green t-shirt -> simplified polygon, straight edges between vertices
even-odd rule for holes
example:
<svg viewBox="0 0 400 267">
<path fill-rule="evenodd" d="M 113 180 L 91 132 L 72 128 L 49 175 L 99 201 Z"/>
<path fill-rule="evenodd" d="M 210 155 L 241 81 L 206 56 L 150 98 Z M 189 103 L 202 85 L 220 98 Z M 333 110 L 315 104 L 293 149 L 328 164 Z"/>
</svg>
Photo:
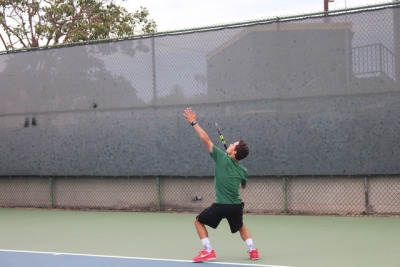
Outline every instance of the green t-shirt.
<svg viewBox="0 0 400 267">
<path fill-rule="evenodd" d="M 240 204 L 242 200 L 239 195 L 239 188 L 240 184 L 245 185 L 247 182 L 247 169 L 234 160 L 230 158 L 228 154 L 216 146 L 214 145 L 211 153 L 210 154 L 214 160 L 215 164 L 215 170 L 214 185 L 216 193 L 216 203 L 221 204 Z"/>
</svg>

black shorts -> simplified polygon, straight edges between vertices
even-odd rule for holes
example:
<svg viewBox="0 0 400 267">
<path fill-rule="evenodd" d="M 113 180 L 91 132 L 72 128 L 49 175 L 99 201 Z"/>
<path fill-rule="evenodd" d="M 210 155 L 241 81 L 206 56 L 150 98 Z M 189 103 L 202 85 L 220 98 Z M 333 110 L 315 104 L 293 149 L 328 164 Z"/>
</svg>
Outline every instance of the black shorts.
<svg viewBox="0 0 400 267">
<path fill-rule="evenodd" d="M 196 217 L 199 222 L 203 224 L 211 227 L 215 229 L 217 228 L 222 219 L 226 218 L 229 224 L 231 232 L 234 233 L 240 230 L 243 225 L 243 208 L 244 204 L 220 204 L 214 203 L 209 207 L 205 209 Z"/>
</svg>

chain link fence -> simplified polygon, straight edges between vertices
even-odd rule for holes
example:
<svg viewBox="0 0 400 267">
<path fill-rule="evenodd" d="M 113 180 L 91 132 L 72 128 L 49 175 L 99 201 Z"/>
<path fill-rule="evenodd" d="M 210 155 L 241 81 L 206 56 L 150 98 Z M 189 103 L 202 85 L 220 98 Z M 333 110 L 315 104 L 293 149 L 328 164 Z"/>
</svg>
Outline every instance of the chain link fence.
<svg viewBox="0 0 400 267">
<path fill-rule="evenodd" d="M 208 133 L 215 132 L 214 123 L 218 122 L 228 143 L 234 138 L 246 140 L 252 153 L 242 162 L 250 171 L 249 185 L 242 193 L 246 212 L 258 214 L 377 214 L 381 215 L 400 214 L 400 71 L 400 2 L 395 2 L 360 8 L 256 21 L 92 43 L 0 54 L 0 152 L 0 207 L 19 207 L 180 212 L 197 212 L 214 202 L 212 162 L 197 137 L 181 114 L 184 107 L 193 105 L 198 115 L 198 121 Z M 217 143 L 217 133 L 211 137 Z"/>
<path fill-rule="evenodd" d="M 0 207 L 23 207 L 95 210 L 116 210 L 162 212 L 198 212 L 211 204 L 215 200 L 212 177 L 1 177 L 0 182 Z M 400 215 L 400 184 L 398 176 L 320 177 L 250 177 L 247 188 L 240 191 L 245 205 L 245 212 L 253 214 L 309 214 L 360 215 Z"/>
</svg>

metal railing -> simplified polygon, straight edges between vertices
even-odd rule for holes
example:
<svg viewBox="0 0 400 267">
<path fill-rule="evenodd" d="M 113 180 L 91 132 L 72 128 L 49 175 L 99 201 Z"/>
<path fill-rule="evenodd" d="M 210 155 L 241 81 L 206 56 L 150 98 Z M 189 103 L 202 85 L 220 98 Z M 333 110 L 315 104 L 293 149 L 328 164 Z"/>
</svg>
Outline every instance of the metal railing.
<svg viewBox="0 0 400 267">
<path fill-rule="evenodd" d="M 396 80 L 396 68 L 399 68 L 400 66 L 399 62 L 394 53 L 382 44 L 374 44 L 370 45 L 366 45 L 352 48 L 353 72 L 356 78 L 378 77 L 386 77 L 394 81 Z"/>
</svg>

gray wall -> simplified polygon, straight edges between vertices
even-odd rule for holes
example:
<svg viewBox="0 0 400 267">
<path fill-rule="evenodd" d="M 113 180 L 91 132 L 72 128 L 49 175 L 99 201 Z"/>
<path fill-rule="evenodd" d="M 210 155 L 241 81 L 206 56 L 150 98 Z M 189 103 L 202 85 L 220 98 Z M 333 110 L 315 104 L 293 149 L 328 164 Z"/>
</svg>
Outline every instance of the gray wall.
<svg viewBox="0 0 400 267">
<path fill-rule="evenodd" d="M 375 67 L 381 54 L 353 53 L 360 47 L 380 45 L 392 54 L 398 55 L 398 44 L 394 16 L 399 7 L 388 7 L 360 12 L 355 11 L 333 16 L 327 23 L 319 17 L 300 18 L 289 21 L 260 22 L 240 26 L 158 35 L 119 41 L 5 54 L 0 55 L 0 175 L 62 175 L 137 176 L 144 175 L 213 176 L 212 160 L 194 132 L 182 116 L 183 107 L 192 106 L 197 112 L 199 122 L 221 148 L 214 124 L 218 122 L 228 143 L 243 139 L 249 143 L 251 154 L 243 163 L 252 175 L 329 175 L 400 174 L 400 90 L 397 77 L 388 74 L 398 72 L 398 58 L 392 57 L 384 67 Z M 362 73 L 354 73 L 361 67 Z"/>
</svg>

